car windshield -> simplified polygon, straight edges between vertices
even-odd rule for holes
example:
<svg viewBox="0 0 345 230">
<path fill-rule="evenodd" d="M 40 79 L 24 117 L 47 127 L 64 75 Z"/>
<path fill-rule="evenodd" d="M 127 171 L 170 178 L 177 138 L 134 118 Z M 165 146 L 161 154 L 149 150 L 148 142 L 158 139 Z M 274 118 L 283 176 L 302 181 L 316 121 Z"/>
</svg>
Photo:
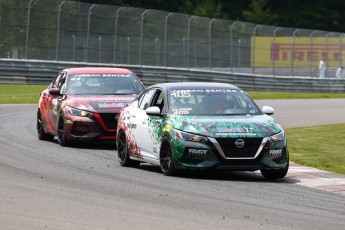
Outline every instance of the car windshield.
<svg viewBox="0 0 345 230">
<path fill-rule="evenodd" d="M 67 87 L 67 93 L 74 95 L 110 95 L 133 94 L 138 94 L 145 89 L 140 82 L 136 75 L 132 74 L 71 74 L 68 76 Z"/>
<path fill-rule="evenodd" d="M 169 92 L 169 110 L 171 114 L 190 115 L 258 115 L 263 113 L 260 110 L 250 97 L 245 93 L 241 91 L 235 89 L 221 88 L 222 89 L 217 88 L 217 89 L 210 88 L 208 89 L 171 89 Z"/>
</svg>

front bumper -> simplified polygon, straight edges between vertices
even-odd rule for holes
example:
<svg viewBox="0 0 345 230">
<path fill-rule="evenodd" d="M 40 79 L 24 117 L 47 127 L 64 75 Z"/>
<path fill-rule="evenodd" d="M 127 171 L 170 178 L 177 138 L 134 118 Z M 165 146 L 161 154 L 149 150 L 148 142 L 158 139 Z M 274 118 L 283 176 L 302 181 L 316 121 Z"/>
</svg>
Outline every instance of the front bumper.
<svg viewBox="0 0 345 230">
<path fill-rule="evenodd" d="M 244 149 L 239 151 L 235 148 L 230 148 L 220 145 L 215 138 L 209 138 L 209 142 L 203 143 L 190 142 L 177 139 L 174 144 L 174 159 L 176 167 L 182 169 L 221 169 L 241 171 L 253 171 L 261 169 L 281 169 L 285 168 L 289 160 L 289 155 L 287 147 L 286 140 L 274 142 L 269 142 L 267 138 L 261 138 L 255 146 L 251 146 L 248 150 Z M 250 151 L 254 152 L 251 155 Z"/>
<path fill-rule="evenodd" d="M 115 118 L 117 114 L 107 114 L 105 115 L 96 113 L 92 113 L 92 116 L 88 117 L 75 116 L 68 114 L 65 117 L 65 121 L 66 135 L 69 140 L 115 140 L 116 136 L 116 127 L 117 123 Z"/>
</svg>

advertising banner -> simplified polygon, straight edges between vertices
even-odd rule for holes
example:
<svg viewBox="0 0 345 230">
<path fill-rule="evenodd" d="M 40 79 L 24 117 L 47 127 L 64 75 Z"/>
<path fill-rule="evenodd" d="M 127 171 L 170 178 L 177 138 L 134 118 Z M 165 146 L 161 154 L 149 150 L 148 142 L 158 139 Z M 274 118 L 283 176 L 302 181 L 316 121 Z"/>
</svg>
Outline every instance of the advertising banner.
<svg viewBox="0 0 345 230">
<path fill-rule="evenodd" d="M 252 42 L 252 52 L 251 59 L 252 67 L 288 67 L 292 66 L 297 67 L 308 67 L 312 66 L 317 68 L 321 59 L 324 58 L 327 66 L 330 67 L 339 67 L 344 60 L 345 62 L 345 46 L 341 38 L 309 37 L 271 37 L 257 36 L 251 38 Z"/>
</svg>

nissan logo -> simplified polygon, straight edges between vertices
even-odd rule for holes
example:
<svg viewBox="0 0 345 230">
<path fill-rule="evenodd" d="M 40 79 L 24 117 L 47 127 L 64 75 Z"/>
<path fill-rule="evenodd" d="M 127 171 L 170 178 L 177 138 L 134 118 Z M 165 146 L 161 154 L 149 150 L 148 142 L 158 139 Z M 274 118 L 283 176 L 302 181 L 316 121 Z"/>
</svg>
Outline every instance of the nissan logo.
<svg viewBox="0 0 345 230">
<path fill-rule="evenodd" d="M 237 139 L 235 142 L 236 147 L 241 148 L 243 148 L 245 144 L 244 140 L 240 139 Z"/>
</svg>

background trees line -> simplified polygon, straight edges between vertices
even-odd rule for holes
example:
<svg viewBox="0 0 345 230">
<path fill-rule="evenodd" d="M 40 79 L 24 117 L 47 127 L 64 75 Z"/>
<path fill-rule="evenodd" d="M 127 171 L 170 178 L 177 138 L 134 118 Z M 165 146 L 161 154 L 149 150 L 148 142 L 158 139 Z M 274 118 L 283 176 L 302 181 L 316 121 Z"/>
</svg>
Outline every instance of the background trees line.
<svg viewBox="0 0 345 230">
<path fill-rule="evenodd" d="M 79 0 L 77 1 L 92 3 L 136 7 L 150 9 L 154 9 L 200 16 L 223 19 L 236 20 L 252 23 L 276 26 L 281 27 L 289 27 L 338 32 L 345 32 L 345 12 L 345 1 L 341 0 L 286 0 L 195 0 L 174 0 L 172 1 L 162 0 Z"/>
</svg>

